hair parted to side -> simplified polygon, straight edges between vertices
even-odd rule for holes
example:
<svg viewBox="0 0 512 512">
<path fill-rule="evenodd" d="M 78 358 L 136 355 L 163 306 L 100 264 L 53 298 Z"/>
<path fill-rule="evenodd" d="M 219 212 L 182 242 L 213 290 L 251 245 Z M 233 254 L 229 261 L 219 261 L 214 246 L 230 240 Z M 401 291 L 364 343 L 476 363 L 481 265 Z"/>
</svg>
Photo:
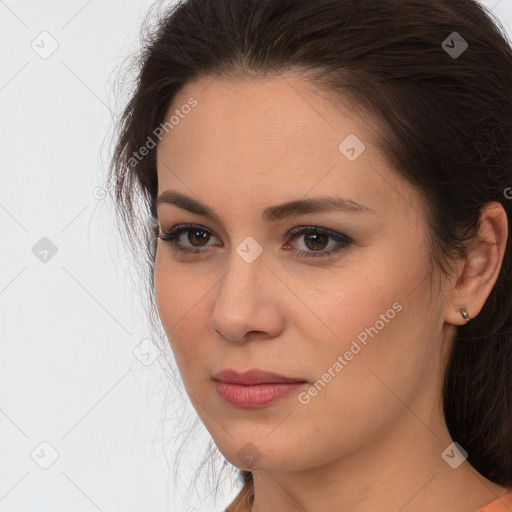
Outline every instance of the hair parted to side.
<svg viewBox="0 0 512 512">
<path fill-rule="evenodd" d="M 375 142 L 400 176 L 414 185 L 426 200 L 431 260 L 448 275 L 453 258 L 462 257 L 479 226 L 480 211 L 486 202 L 499 201 L 507 213 L 509 227 L 507 246 L 499 277 L 480 314 L 460 327 L 450 355 L 443 384 L 444 413 L 450 434 L 468 453 L 468 462 L 486 478 L 504 487 L 512 487 L 512 202 L 510 193 L 512 185 L 512 49 L 504 28 L 491 12 L 473 0 L 186 0 L 172 6 L 158 21 L 156 29 L 143 41 L 135 90 L 121 117 L 108 178 L 116 203 L 116 209 L 135 252 L 142 246 L 148 289 L 154 306 L 154 264 L 157 233 L 155 202 L 158 187 L 155 149 L 134 164 L 133 156 L 161 124 L 176 94 L 188 81 L 205 76 L 255 79 L 278 76 L 287 71 L 294 71 L 376 121 Z M 467 41 L 469 47 L 456 58 L 441 45 L 455 31 Z M 140 220 L 134 212 L 135 196 L 142 198 L 147 218 L 143 220 L 143 246 L 134 227 Z M 251 495 L 252 475 L 248 470 L 239 472 L 245 485 L 238 497 Z"/>
</svg>

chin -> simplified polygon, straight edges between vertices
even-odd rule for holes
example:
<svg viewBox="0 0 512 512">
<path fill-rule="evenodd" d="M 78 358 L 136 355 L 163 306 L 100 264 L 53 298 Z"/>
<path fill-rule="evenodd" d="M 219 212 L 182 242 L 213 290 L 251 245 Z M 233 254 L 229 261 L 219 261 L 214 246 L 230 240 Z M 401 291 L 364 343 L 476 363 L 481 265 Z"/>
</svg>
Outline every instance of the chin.
<svg viewBox="0 0 512 512">
<path fill-rule="evenodd" d="M 278 471 L 294 471 L 303 468 L 305 464 L 304 453 L 299 447 L 299 443 L 295 444 L 291 442 L 286 443 L 281 439 L 271 443 L 267 437 L 268 433 L 268 428 L 258 436 L 252 428 L 246 435 L 233 436 L 233 438 L 229 437 L 227 443 L 216 443 L 217 447 L 227 461 L 238 468 L 250 471 L 255 470 Z"/>
</svg>

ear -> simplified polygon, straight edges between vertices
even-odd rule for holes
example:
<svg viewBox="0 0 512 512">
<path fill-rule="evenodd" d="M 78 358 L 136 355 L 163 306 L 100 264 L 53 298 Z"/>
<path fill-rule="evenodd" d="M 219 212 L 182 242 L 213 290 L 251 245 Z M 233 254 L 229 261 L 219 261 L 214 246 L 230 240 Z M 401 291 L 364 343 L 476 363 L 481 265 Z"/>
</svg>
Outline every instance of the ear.
<svg viewBox="0 0 512 512">
<path fill-rule="evenodd" d="M 506 212 L 501 204 L 497 202 L 489 202 L 482 208 L 480 216 L 480 227 L 462 265 L 462 270 L 453 288 L 449 291 L 445 314 L 445 322 L 456 325 L 463 325 L 468 321 L 463 318 L 460 310 L 464 308 L 469 313 L 469 319 L 476 317 L 480 312 L 498 278 L 504 256 L 508 235 L 508 224 Z"/>
</svg>

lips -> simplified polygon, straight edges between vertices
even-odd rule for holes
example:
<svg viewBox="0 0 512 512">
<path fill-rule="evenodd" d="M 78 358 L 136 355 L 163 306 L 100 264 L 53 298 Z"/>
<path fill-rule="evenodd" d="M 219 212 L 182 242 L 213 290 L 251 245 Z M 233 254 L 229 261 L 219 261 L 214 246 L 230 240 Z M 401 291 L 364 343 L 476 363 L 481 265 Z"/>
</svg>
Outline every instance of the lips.
<svg viewBox="0 0 512 512">
<path fill-rule="evenodd" d="M 254 409 L 265 407 L 293 394 L 308 382 L 306 380 L 288 377 L 259 369 L 252 369 L 245 372 L 238 372 L 232 369 L 225 369 L 215 374 L 213 377 L 216 391 L 225 403 L 236 408 L 247 409 Z"/>
<path fill-rule="evenodd" d="M 252 369 L 245 372 L 238 372 L 232 369 L 226 369 L 216 373 L 213 377 L 214 380 L 221 382 L 248 386 L 262 384 L 291 383 L 303 383 L 307 382 L 306 380 L 297 378 L 292 378 L 259 369 Z"/>
</svg>

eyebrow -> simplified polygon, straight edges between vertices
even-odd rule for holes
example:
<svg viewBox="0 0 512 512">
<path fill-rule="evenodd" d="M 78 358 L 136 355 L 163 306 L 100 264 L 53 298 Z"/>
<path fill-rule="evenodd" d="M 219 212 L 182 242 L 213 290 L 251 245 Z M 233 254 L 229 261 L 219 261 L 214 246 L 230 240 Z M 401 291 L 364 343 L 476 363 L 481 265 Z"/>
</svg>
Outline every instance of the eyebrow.
<svg viewBox="0 0 512 512">
<path fill-rule="evenodd" d="M 303 214 L 336 211 L 348 213 L 376 213 L 375 210 L 348 199 L 337 197 L 322 196 L 314 198 L 294 200 L 278 205 L 265 208 L 262 215 L 265 220 L 269 222 L 277 221 L 290 216 L 297 216 Z M 190 212 L 196 214 L 214 219 L 222 223 L 221 217 L 214 211 L 203 203 L 197 200 L 176 191 L 168 190 L 163 192 L 157 199 L 155 205 L 156 209 L 160 204 L 172 204 Z"/>
</svg>

